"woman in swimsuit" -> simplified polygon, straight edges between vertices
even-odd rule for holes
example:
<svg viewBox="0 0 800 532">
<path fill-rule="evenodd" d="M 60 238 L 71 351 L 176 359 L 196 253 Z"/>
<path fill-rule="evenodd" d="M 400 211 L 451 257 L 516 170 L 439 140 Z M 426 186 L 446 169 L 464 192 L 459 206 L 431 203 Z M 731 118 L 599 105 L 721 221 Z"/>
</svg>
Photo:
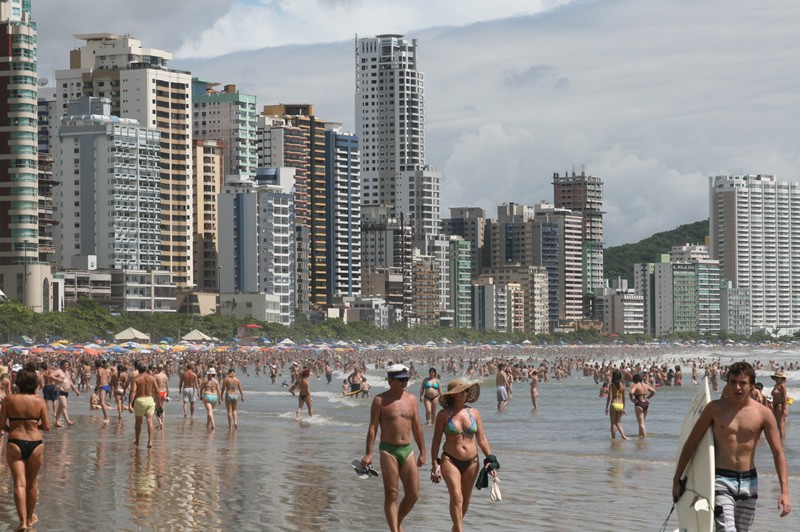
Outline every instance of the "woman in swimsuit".
<svg viewBox="0 0 800 532">
<path fill-rule="evenodd" d="M 125 366 L 120 363 L 112 371 L 111 387 L 112 387 L 118 411 L 118 419 L 122 419 L 122 412 L 127 409 L 124 405 L 124 394 L 126 387 L 128 377 Z"/>
<path fill-rule="evenodd" d="M 24 530 L 34 525 L 39 519 L 34 512 L 38 496 L 38 474 L 43 462 L 44 450 L 40 429 L 50 431 L 50 423 L 47 406 L 43 398 L 37 396 L 38 378 L 34 364 L 29 364 L 17 373 L 16 382 L 18 393 L 6 397 L 0 410 L 0 425 L 9 431 L 6 450 L 7 461 L 14 483 L 14 498 L 20 523 L 16 530 Z"/>
<path fill-rule="evenodd" d="M 654 388 L 644 382 L 640 374 L 633 375 L 633 384 L 630 390 L 630 400 L 634 403 L 636 416 L 639 427 L 639 438 L 642 439 L 646 438 L 646 429 L 645 422 L 649 407 L 649 400 L 655 395 L 656 391 Z"/>
<path fill-rule="evenodd" d="M 211 367 L 207 371 L 207 378 L 202 385 L 202 400 L 207 410 L 207 428 L 211 429 L 215 429 L 215 422 L 213 410 L 219 399 L 219 383 L 216 379 L 216 372 L 215 368 Z"/>
<path fill-rule="evenodd" d="M 432 424 L 436 417 L 436 404 L 441 396 L 440 383 L 438 379 L 436 369 L 432 367 L 429 370 L 429 376 L 423 380 L 420 390 L 420 400 L 424 404 L 426 412 L 426 424 Z"/>
<path fill-rule="evenodd" d="M 614 370 L 612 374 L 612 380 L 607 398 L 605 413 L 610 416 L 610 427 L 612 439 L 615 439 L 617 429 L 624 440 L 628 439 L 625 435 L 621 423 L 622 416 L 626 415 L 625 408 L 625 386 L 622 380 L 622 376 L 619 370 Z"/>
<path fill-rule="evenodd" d="M 457 379 L 448 384 L 448 391 L 441 395 L 440 402 L 443 408 L 436 417 L 431 450 L 433 461 L 431 480 L 437 484 L 444 477 L 450 496 L 450 513 L 453 524 L 452 530 L 458 532 L 462 531 L 462 524 L 469 505 L 472 491 L 481 468 L 479 463 L 478 448 L 489 458 L 491 450 L 483 429 L 480 413 L 465 404 L 476 402 L 480 394 L 480 387 L 478 383 Z M 445 437 L 441 459 L 437 458 L 443 433 Z"/>
<path fill-rule="evenodd" d="M 223 388 L 222 397 L 224 398 L 227 412 L 228 426 L 230 430 L 232 424 L 234 429 L 238 429 L 238 413 L 237 408 L 239 400 L 244 401 L 243 393 L 240 380 L 236 377 L 234 368 L 230 367 L 226 377 L 223 381 Z"/>
<path fill-rule="evenodd" d="M 787 374 L 783 371 L 778 369 L 771 377 L 775 382 L 771 395 L 772 399 L 772 407 L 776 420 L 779 432 L 780 439 L 785 439 L 785 425 L 788 414 L 786 402 L 787 391 L 786 386 Z"/>
</svg>

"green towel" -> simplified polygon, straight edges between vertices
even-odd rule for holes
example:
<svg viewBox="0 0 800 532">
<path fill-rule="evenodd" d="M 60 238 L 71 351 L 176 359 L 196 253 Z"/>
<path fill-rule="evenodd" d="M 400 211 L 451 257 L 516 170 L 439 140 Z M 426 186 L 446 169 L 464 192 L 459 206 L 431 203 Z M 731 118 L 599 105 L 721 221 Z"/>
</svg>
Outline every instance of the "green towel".
<svg viewBox="0 0 800 532">
<path fill-rule="evenodd" d="M 499 463 L 495 455 L 491 454 L 484 459 L 484 468 L 481 469 L 477 478 L 475 487 L 479 490 L 489 486 L 489 473 L 500 468 Z"/>
</svg>

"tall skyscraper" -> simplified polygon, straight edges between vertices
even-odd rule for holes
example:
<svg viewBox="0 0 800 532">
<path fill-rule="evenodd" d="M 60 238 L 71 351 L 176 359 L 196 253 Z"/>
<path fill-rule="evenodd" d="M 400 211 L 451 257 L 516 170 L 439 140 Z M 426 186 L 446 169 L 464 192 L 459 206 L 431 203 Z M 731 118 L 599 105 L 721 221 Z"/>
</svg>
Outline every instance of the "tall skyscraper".
<svg viewBox="0 0 800 532">
<path fill-rule="evenodd" d="M 583 290 L 584 295 L 599 295 L 599 291 L 603 286 L 604 271 L 603 254 L 603 184 L 602 179 L 588 175 L 583 170 L 579 175 L 574 172 L 561 176 L 557 173 L 553 174 L 554 198 L 555 207 L 568 209 L 582 216 L 583 238 L 582 250 Z"/>
<path fill-rule="evenodd" d="M 486 225 L 486 215 L 484 209 L 476 207 L 450 208 L 450 218 L 442 219 L 442 234 L 460 236 L 470 243 L 471 276 L 474 280 L 480 275 L 483 262 L 483 256 Z"/>
<path fill-rule="evenodd" d="M 413 228 L 415 245 L 424 250 L 429 240 L 439 235 L 441 227 L 439 196 L 440 176 L 429 167 L 426 161 L 424 95 L 424 76 L 419 69 L 417 40 L 405 40 L 402 35 L 385 34 L 373 37 L 357 39 L 355 58 L 356 85 L 355 94 L 356 131 L 361 142 L 362 162 L 363 205 L 389 207 L 395 219 L 405 214 Z M 370 208 L 363 211 L 364 218 L 372 216 Z"/>
<path fill-rule="evenodd" d="M 39 216 L 37 84 L 37 40 L 36 25 L 31 18 L 30 0 L 0 0 L 0 134 L 3 140 L 0 144 L 0 288 L 7 297 L 18 300 L 38 312 L 51 310 L 51 290 L 52 280 L 49 263 L 39 261 L 39 239 L 40 231 Z"/>
<path fill-rule="evenodd" d="M 194 218 L 193 267 L 197 289 L 202 292 L 219 292 L 219 280 L 226 272 L 222 272 L 218 262 L 219 250 L 219 199 L 224 183 L 224 142 L 220 140 L 210 140 L 194 139 L 193 144 L 193 202 Z"/>
<path fill-rule="evenodd" d="M 751 331 L 766 329 L 772 333 L 776 328 L 784 335 L 800 329 L 800 299 L 797 295 L 800 288 L 800 183 L 780 181 L 771 175 L 722 175 L 709 178 L 710 248 L 711 259 L 719 260 L 722 280 L 731 282 L 734 289 L 747 289 L 749 298 Z"/>
<path fill-rule="evenodd" d="M 361 295 L 362 237 L 360 228 L 361 208 L 360 154 L 357 136 L 336 128 L 326 132 L 326 167 L 327 235 L 327 302 L 330 306 L 336 297 Z"/>
<path fill-rule="evenodd" d="M 157 129 L 161 136 L 160 160 L 161 196 L 161 251 L 163 267 L 171 272 L 179 290 L 190 290 L 194 284 L 193 260 L 192 161 L 192 97 L 190 73 L 167 68 L 173 54 L 160 50 L 142 47 L 141 42 L 131 37 L 105 33 L 75 35 L 78 40 L 85 40 L 85 45 L 70 51 L 70 69 L 56 71 L 57 109 L 62 113 L 66 112 L 68 102 L 81 96 L 105 97 L 111 100 L 111 114 L 118 117 L 137 119 L 142 127 Z"/>
</svg>

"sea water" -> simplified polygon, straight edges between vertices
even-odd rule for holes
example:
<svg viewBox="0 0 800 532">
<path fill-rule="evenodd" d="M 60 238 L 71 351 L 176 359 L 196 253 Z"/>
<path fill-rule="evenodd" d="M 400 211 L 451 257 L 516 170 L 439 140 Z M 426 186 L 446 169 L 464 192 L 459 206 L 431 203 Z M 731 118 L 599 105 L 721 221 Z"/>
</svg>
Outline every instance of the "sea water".
<svg viewBox="0 0 800 532">
<path fill-rule="evenodd" d="M 145 449 L 146 426 L 139 449 L 133 446 L 134 415 L 125 412 L 119 423 L 113 410 L 111 424 L 103 427 L 101 413 L 89 410 L 87 397 L 70 394 L 70 411 L 77 424 L 45 434 L 45 463 L 39 478 L 39 530 L 189 530 L 362 531 L 385 530 L 382 478 L 359 480 L 349 462 L 363 455 L 371 400 L 341 397 L 341 374 L 329 385 L 322 379 L 311 378 L 315 417 L 294 421 L 297 399 L 267 378 L 241 375 L 246 400 L 240 404 L 239 430 L 228 431 L 224 405 L 216 406 L 216 431 L 206 430 L 203 404 L 198 402 L 194 419 L 183 419 L 175 377 L 171 383 L 173 400 L 167 406 L 165 431 L 156 431 L 152 450 Z M 500 461 L 501 502 L 491 502 L 489 490 L 474 490 L 464 530 L 547 531 L 660 531 L 672 505 L 671 488 L 681 423 L 694 393 L 689 370 L 683 363 L 685 386 L 658 388 L 647 417 L 648 438 L 640 441 L 633 407 L 629 404 L 623 424 L 630 441 L 611 440 L 604 402 L 594 381 L 575 372 L 563 381 L 540 382 L 539 411 L 532 410 L 528 383 L 518 382 L 506 411 L 497 413 L 493 378 L 485 381 L 477 404 L 491 448 Z M 796 514 L 780 520 L 776 509 L 779 487 L 768 445 L 763 440 L 755 457 L 760 479 L 760 496 L 753 530 L 799 530 Z M 446 485 L 429 483 L 430 459 L 420 471 L 420 499 L 403 525 L 406 531 L 450 530 Z M 800 457 L 797 427 L 791 406 L 785 445 L 793 503 L 800 506 Z M 11 478 L 5 464 L 0 482 L 0 524 L 17 525 Z M 791 361 L 797 353 L 749 352 L 735 358 Z M 382 373 L 371 369 L 368 373 L 374 395 L 386 388 Z M 800 374 L 789 372 L 790 397 L 800 398 Z M 770 371 L 759 371 L 759 381 L 771 390 Z M 428 454 L 433 427 L 424 426 L 426 449 Z M 408 390 L 418 396 L 420 380 L 410 382 Z M 678 528 L 674 512 L 665 530 Z"/>
</svg>

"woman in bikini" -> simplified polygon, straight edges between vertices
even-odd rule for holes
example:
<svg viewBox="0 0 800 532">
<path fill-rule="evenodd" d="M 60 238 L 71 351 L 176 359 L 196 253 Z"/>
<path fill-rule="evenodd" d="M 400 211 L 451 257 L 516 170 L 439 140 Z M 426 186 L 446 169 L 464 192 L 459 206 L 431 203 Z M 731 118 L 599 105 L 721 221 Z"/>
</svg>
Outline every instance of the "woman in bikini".
<svg viewBox="0 0 800 532">
<path fill-rule="evenodd" d="M 448 384 L 448 392 L 441 394 L 440 403 L 443 408 L 436 416 L 431 451 L 433 462 L 431 480 L 437 484 L 443 476 L 450 495 L 450 513 L 453 524 L 452 530 L 458 532 L 462 531 L 462 524 L 469 505 L 472 491 L 481 468 L 478 455 L 478 447 L 488 459 L 492 453 L 483 429 L 481 415 L 477 410 L 466 405 L 476 402 L 480 394 L 480 387 L 478 383 L 457 379 Z M 442 457 L 438 458 L 442 435 L 445 436 Z"/>
<path fill-rule="evenodd" d="M 635 412 L 639 428 L 639 438 L 642 439 L 646 438 L 646 429 L 645 422 L 649 407 L 649 400 L 655 395 L 656 391 L 654 388 L 644 382 L 640 374 L 633 375 L 633 384 L 630 390 L 630 398 L 635 406 Z"/>
<path fill-rule="evenodd" d="M 232 425 L 234 429 L 238 429 L 238 414 L 237 407 L 240 400 L 244 402 L 243 393 L 240 380 L 236 376 L 234 368 L 232 367 L 228 369 L 228 374 L 223 381 L 223 390 L 222 395 L 225 401 L 227 413 L 228 425 L 229 430 Z"/>
<path fill-rule="evenodd" d="M 213 410 L 219 400 L 219 383 L 216 378 L 216 372 L 215 368 L 211 367 L 207 371 L 207 378 L 203 383 L 201 388 L 202 392 L 202 400 L 207 410 L 207 428 L 211 429 L 215 429 L 215 422 Z"/>
<path fill-rule="evenodd" d="M 126 410 L 124 403 L 124 394 L 126 389 L 128 377 L 126 367 L 120 363 L 112 371 L 111 385 L 116 403 L 118 412 L 118 419 L 122 419 L 122 412 Z"/>
<path fill-rule="evenodd" d="M 421 385 L 420 392 L 420 400 L 424 404 L 426 412 L 426 424 L 432 424 L 436 417 L 436 404 L 441 396 L 440 383 L 438 379 L 436 369 L 432 367 L 429 370 L 429 376 L 424 379 Z"/>
<path fill-rule="evenodd" d="M 40 429 L 50 431 L 50 423 L 47 406 L 43 398 L 37 396 L 38 378 L 34 364 L 29 364 L 17 373 L 16 382 L 18 393 L 6 397 L 0 410 L 0 426 L 9 431 L 6 452 L 7 461 L 14 483 L 14 498 L 20 523 L 16 530 L 24 530 L 34 525 L 39 520 L 34 511 L 38 496 L 38 473 L 43 463 L 44 449 Z"/>
<path fill-rule="evenodd" d="M 610 422 L 611 438 L 615 439 L 617 429 L 624 440 L 628 439 L 625 435 L 621 423 L 622 416 L 626 415 L 625 408 L 625 385 L 622 381 L 622 376 L 619 370 L 614 370 L 612 374 L 612 380 L 607 398 L 605 413 L 610 416 Z"/>
</svg>

